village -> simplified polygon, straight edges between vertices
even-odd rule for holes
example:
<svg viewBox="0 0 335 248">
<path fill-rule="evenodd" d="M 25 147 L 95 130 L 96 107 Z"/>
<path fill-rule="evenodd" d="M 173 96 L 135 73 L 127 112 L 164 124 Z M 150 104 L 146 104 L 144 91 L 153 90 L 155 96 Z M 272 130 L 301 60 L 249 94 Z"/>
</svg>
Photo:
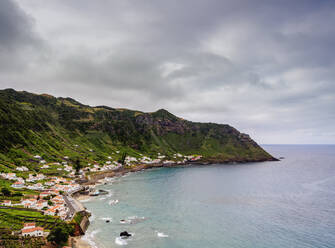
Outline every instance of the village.
<svg viewBox="0 0 335 248">
<path fill-rule="evenodd" d="M 93 190 L 94 186 L 89 188 L 82 185 L 91 175 L 98 172 L 115 171 L 125 167 L 135 166 L 139 164 L 160 164 L 164 165 L 175 164 L 183 164 L 189 161 L 198 161 L 202 156 L 194 155 L 185 156 L 179 153 L 174 154 L 170 160 L 164 155 L 158 153 L 155 159 L 142 155 L 140 157 L 126 156 L 122 162 L 113 160 L 111 156 L 107 156 L 103 164 L 93 163 L 88 163 L 87 166 L 80 168 L 74 168 L 70 161 L 68 156 L 65 156 L 63 162 L 48 162 L 39 155 L 35 155 L 34 159 L 38 160 L 38 164 L 40 169 L 38 173 L 30 171 L 26 166 L 17 166 L 14 172 L 0 173 L 0 179 L 10 182 L 10 188 L 15 191 L 21 192 L 27 189 L 35 194 L 23 194 L 20 200 L 12 200 L 3 196 L 0 202 L 0 209 L 8 209 L 12 210 L 21 209 L 25 209 L 33 211 L 37 211 L 43 215 L 57 218 L 65 222 L 71 222 L 78 213 L 85 212 L 84 206 L 72 196 L 76 193 L 85 190 Z M 50 233 L 35 222 L 24 222 L 21 229 L 16 231 L 23 237 L 45 237 Z M 44 174 L 43 172 L 52 169 L 61 172 L 62 176 L 52 176 Z"/>
</svg>

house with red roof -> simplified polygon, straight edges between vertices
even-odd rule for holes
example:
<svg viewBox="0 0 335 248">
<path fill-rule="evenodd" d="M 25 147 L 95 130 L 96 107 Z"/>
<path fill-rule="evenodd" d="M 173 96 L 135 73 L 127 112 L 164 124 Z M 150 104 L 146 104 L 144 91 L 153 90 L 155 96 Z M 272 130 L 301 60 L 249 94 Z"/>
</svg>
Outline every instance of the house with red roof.
<svg viewBox="0 0 335 248">
<path fill-rule="evenodd" d="M 25 186 L 23 182 L 16 181 L 18 182 L 14 182 L 11 186 L 11 187 L 16 188 L 23 188 Z"/>
<path fill-rule="evenodd" d="M 4 200 L 1 204 L 5 206 L 11 206 L 12 205 L 11 200 Z"/>
<path fill-rule="evenodd" d="M 44 235 L 44 229 L 41 227 L 36 227 L 36 224 L 34 223 L 24 223 L 24 225 L 23 229 L 21 229 L 22 236 L 27 237 L 25 236 L 36 237 L 40 237 Z"/>
</svg>

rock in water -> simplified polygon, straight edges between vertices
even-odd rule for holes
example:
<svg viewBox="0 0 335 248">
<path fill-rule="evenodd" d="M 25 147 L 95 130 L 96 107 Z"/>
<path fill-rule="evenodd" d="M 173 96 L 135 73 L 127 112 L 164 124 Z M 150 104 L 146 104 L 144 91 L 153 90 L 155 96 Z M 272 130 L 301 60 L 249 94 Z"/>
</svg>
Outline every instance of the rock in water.
<svg viewBox="0 0 335 248">
<path fill-rule="evenodd" d="M 133 236 L 131 234 L 126 231 L 124 231 L 120 233 L 120 237 L 123 238 L 127 238 Z"/>
</svg>

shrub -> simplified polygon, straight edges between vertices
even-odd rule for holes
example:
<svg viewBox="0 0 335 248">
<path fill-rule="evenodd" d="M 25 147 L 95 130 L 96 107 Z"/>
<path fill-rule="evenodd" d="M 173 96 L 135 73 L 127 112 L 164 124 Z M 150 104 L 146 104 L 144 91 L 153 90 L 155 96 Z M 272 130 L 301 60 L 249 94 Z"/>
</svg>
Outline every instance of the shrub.
<svg viewBox="0 0 335 248">
<path fill-rule="evenodd" d="M 11 192 L 8 188 L 4 187 L 1 189 L 1 193 L 5 196 L 11 196 Z"/>
</svg>

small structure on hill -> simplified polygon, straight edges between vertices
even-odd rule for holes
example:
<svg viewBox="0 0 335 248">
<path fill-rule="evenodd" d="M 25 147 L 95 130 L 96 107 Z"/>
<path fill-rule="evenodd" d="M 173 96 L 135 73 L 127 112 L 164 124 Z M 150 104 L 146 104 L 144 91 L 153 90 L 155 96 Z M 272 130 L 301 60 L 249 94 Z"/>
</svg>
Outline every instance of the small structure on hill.
<svg viewBox="0 0 335 248">
<path fill-rule="evenodd" d="M 27 237 L 27 236 L 34 237 L 42 237 L 44 234 L 44 229 L 41 227 L 36 227 L 36 225 L 33 221 L 32 223 L 24 223 L 24 225 L 23 229 L 21 229 L 22 236 Z"/>
</svg>

